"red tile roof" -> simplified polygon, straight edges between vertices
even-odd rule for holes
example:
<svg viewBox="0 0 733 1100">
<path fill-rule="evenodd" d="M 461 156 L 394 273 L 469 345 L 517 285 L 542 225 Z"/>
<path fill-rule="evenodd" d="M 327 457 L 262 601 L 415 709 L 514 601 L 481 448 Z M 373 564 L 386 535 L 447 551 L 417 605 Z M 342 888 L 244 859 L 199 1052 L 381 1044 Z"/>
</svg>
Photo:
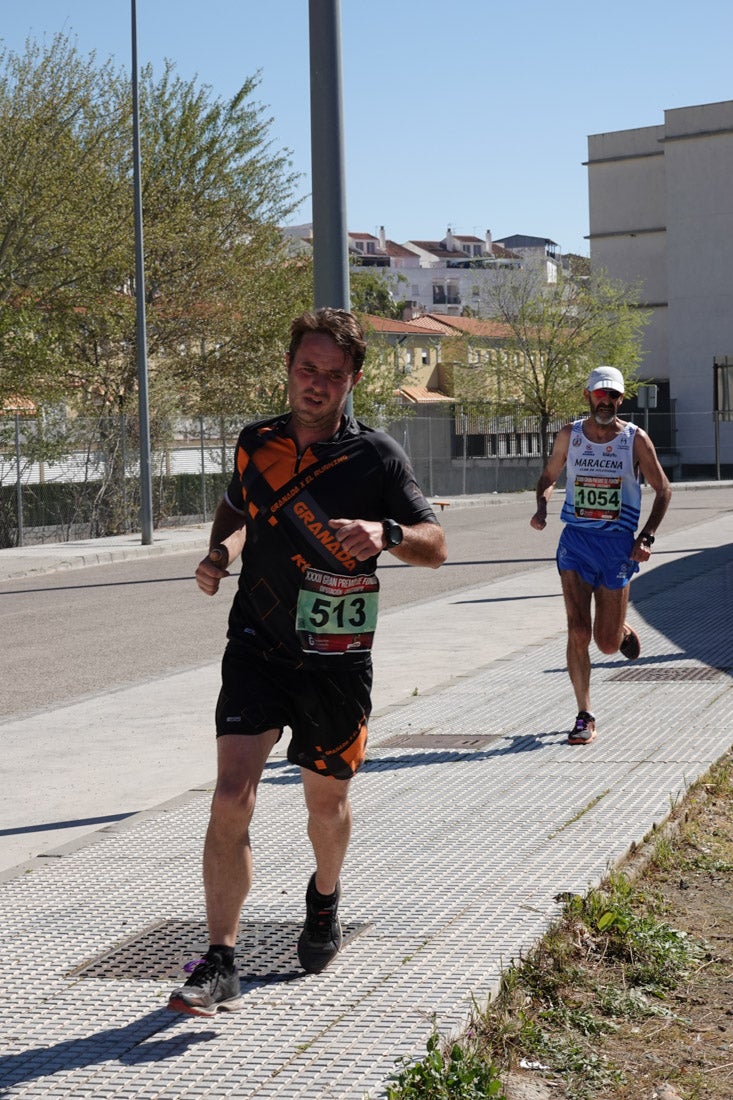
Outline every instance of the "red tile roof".
<svg viewBox="0 0 733 1100">
<path fill-rule="evenodd" d="M 426 403 L 441 403 L 452 402 L 454 399 L 443 393 L 441 391 L 431 390 L 425 387 L 408 385 L 404 385 L 400 387 L 400 393 L 413 402 Z"/>
<path fill-rule="evenodd" d="M 448 250 L 438 241 L 427 241 L 413 240 L 407 243 L 412 244 L 417 247 L 434 255 L 439 258 L 453 258 L 466 260 L 466 253 L 461 250 Z"/>
<path fill-rule="evenodd" d="M 8 413 L 13 414 L 17 413 L 21 415 L 35 415 L 37 411 L 37 406 L 31 399 L 20 396 L 13 396 L 3 399 L 0 403 L 0 414 Z"/>
<path fill-rule="evenodd" d="M 416 254 L 414 251 L 398 243 L 391 240 L 386 240 L 386 251 L 388 255 L 398 257 L 408 257 L 415 258 Z"/>
<path fill-rule="evenodd" d="M 416 324 L 424 328 L 430 328 L 433 332 L 448 335 L 455 335 L 456 331 L 476 336 L 499 338 L 508 338 L 511 334 L 511 329 L 503 323 L 484 319 L 438 314 L 426 314 L 408 323 L 408 325 Z"/>
<path fill-rule="evenodd" d="M 436 330 L 431 326 L 422 326 L 420 320 L 413 322 L 408 322 L 392 319 L 377 315 L 360 315 L 365 329 L 379 332 L 392 333 L 404 335 L 434 335 Z"/>
</svg>

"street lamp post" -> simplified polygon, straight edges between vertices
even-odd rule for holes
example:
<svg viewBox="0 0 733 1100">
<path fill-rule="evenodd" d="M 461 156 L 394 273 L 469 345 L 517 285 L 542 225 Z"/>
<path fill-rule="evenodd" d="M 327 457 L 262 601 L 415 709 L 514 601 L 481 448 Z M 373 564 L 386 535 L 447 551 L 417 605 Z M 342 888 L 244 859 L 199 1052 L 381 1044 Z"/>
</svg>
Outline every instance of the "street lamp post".
<svg viewBox="0 0 733 1100">
<path fill-rule="evenodd" d="M 140 155 L 136 0 L 131 0 L 132 83 L 133 137 L 133 174 L 135 242 L 136 348 L 139 408 L 141 519 L 142 545 L 151 545 L 153 540 L 152 494 L 149 417 L 144 258 Z"/>
<path fill-rule="evenodd" d="M 316 308 L 327 306 L 349 310 L 350 304 L 345 186 L 340 33 L 340 0 L 309 0 L 310 81 L 311 99 L 311 159 L 314 270 L 314 304 Z"/>
</svg>

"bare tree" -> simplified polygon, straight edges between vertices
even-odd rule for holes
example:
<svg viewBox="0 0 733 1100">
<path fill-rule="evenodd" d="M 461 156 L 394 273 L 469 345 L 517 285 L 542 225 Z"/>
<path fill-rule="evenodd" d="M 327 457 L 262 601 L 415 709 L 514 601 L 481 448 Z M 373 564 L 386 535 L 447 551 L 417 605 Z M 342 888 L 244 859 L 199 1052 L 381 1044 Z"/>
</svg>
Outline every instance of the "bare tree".
<svg viewBox="0 0 733 1100">
<path fill-rule="evenodd" d="M 582 391 L 591 369 L 601 363 L 619 367 L 631 385 L 641 363 L 642 351 L 642 334 L 650 315 L 637 307 L 638 288 L 609 278 L 604 272 L 595 272 L 588 278 L 578 278 L 558 272 L 558 283 L 547 285 L 539 266 L 531 263 L 500 276 L 487 290 L 481 303 L 482 315 L 502 324 L 501 350 L 493 362 L 493 369 L 501 372 L 502 392 L 506 400 L 514 400 L 539 419 L 542 457 L 546 463 L 549 453 L 549 427 L 551 420 L 574 415 L 582 405 Z"/>
</svg>

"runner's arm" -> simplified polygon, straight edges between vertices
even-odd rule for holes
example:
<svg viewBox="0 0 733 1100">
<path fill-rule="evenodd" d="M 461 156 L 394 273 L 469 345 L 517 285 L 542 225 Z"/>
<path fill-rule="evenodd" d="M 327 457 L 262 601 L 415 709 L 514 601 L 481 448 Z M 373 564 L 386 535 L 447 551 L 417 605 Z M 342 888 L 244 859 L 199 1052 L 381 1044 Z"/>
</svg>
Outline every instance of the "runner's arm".
<svg viewBox="0 0 733 1100">
<path fill-rule="evenodd" d="M 551 454 L 536 486 L 537 510 L 530 520 L 530 524 L 534 529 L 542 531 L 545 527 L 547 519 L 547 507 L 557 481 L 566 463 L 571 429 L 571 425 L 566 425 L 557 433 Z"/>
<path fill-rule="evenodd" d="M 217 508 L 212 524 L 209 542 L 209 552 L 196 569 L 195 578 L 199 588 L 207 595 L 214 595 L 218 590 L 220 581 L 229 574 L 227 570 L 228 565 L 241 553 L 244 546 L 246 534 L 244 517 L 229 505 L 223 498 Z"/>
<path fill-rule="evenodd" d="M 413 525 L 402 525 L 403 539 L 398 546 L 390 548 L 391 553 L 406 564 L 437 568 L 446 560 L 447 552 L 442 526 L 432 522 L 421 522 Z M 356 559 L 362 561 L 375 556 L 386 549 L 382 522 L 340 518 L 330 520 L 330 525 L 337 533 L 338 538 L 344 548 Z"/>
<path fill-rule="evenodd" d="M 650 514 L 637 537 L 630 555 L 631 559 L 638 562 L 645 562 L 651 557 L 651 544 L 645 544 L 643 540 L 645 535 L 654 536 L 666 513 L 670 503 L 672 490 L 668 479 L 658 459 L 654 445 L 646 432 L 639 428 L 635 433 L 634 444 L 634 460 L 645 480 L 654 491 L 655 495 Z"/>
</svg>

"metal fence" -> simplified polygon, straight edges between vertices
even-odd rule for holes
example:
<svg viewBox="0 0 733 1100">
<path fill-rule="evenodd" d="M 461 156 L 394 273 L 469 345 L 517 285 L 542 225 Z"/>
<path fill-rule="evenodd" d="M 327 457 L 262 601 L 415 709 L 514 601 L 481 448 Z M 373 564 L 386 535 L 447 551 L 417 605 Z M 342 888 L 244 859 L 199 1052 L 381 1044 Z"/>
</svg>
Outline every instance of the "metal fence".
<svg viewBox="0 0 733 1100">
<path fill-rule="evenodd" d="M 122 416 L 95 420 L 72 420 L 50 424 L 46 418 L 18 416 L 0 418 L 0 547 L 35 542 L 99 537 L 140 530 L 140 452 L 137 419 Z M 231 475 L 232 456 L 240 423 L 202 418 L 194 421 L 156 422 L 151 440 L 151 469 L 155 526 L 209 520 Z"/>
<path fill-rule="evenodd" d="M 15 415 L 0 416 L 0 548 L 32 542 L 73 540 L 138 531 L 140 527 L 139 441 L 136 418 L 122 416 L 92 420 Z M 490 407 L 455 405 L 438 406 L 426 415 L 408 415 L 387 425 L 387 430 L 402 444 L 410 457 L 421 486 L 430 497 L 475 493 L 518 491 L 535 487 L 542 461 L 539 420 L 517 409 L 513 415 L 499 415 Z M 241 425 L 252 417 L 155 421 L 150 440 L 155 527 L 209 521 L 231 476 L 234 448 Z M 645 426 L 653 437 L 673 438 L 668 414 L 655 425 L 654 414 L 623 413 Z M 564 420 L 550 424 L 550 443 Z M 667 466 L 674 466 L 674 451 L 669 450 Z"/>
</svg>

